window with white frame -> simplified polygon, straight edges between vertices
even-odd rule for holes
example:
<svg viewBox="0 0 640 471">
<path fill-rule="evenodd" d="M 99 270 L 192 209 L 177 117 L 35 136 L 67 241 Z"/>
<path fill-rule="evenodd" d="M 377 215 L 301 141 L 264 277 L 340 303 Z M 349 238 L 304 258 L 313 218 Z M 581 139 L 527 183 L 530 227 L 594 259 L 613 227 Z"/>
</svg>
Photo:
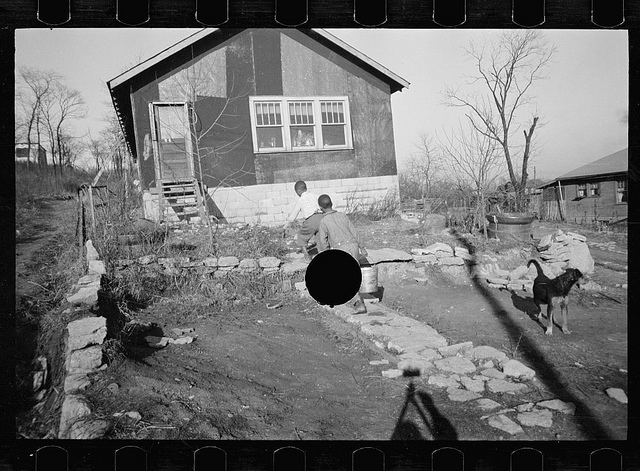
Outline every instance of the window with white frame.
<svg viewBox="0 0 640 471">
<path fill-rule="evenodd" d="M 599 197 L 600 195 L 600 187 L 599 183 L 590 183 L 589 186 L 589 196 L 592 197 Z"/>
<path fill-rule="evenodd" d="M 578 184 L 577 187 L 577 196 L 580 197 L 586 197 L 587 186 L 586 183 L 584 184 Z"/>
<path fill-rule="evenodd" d="M 255 152 L 261 153 L 270 152 L 292 152 L 327 149 L 347 149 L 352 148 L 351 130 L 348 97 L 250 97 L 251 118 L 253 143 Z"/>
<path fill-rule="evenodd" d="M 626 203 L 627 201 L 627 179 L 617 180 L 617 185 L 616 202 L 619 203 Z"/>
</svg>

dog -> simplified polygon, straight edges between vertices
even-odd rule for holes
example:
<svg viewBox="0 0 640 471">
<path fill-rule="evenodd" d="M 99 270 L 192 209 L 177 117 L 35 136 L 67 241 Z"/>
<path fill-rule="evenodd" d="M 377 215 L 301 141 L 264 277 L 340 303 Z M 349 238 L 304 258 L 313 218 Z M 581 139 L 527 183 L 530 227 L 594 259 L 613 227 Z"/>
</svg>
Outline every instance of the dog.
<svg viewBox="0 0 640 471">
<path fill-rule="evenodd" d="M 532 259 L 528 262 L 527 266 L 534 264 L 537 270 L 537 276 L 534 281 L 533 290 L 533 299 L 537 309 L 537 318 L 539 321 L 542 315 L 542 310 L 540 304 L 547 304 L 547 311 L 548 325 L 546 328 L 545 334 L 549 336 L 553 334 L 554 314 L 555 307 L 559 305 L 562 315 L 562 332 L 565 334 L 570 334 L 567 323 L 569 298 L 569 293 L 574 284 L 579 283 L 583 281 L 583 275 L 579 269 L 567 269 L 564 273 L 553 279 L 548 278 L 544 273 L 538 261 Z"/>
</svg>

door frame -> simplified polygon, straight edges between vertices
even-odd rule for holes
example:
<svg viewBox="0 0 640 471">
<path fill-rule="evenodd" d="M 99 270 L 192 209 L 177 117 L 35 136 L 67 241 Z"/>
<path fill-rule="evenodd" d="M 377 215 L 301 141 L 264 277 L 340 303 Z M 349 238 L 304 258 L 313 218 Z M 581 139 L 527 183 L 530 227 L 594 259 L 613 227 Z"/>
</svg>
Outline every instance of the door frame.
<svg viewBox="0 0 640 471">
<path fill-rule="evenodd" d="M 156 188 L 159 187 L 158 183 L 162 178 L 161 174 L 160 155 L 160 151 L 158 139 L 158 118 L 155 112 L 156 107 L 169 106 L 182 107 L 184 112 L 185 120 L 187 124 L 187 136 L 185 136 L 185 151 L 187 155 L 187 163 L 191 178 L 195 179 L 195 169 L 193 151 L 193 147 L 191 131 L 191 123 L 189 109 L 189 103 L 182 101 L 154 101 L 149 103 L 149 112 L 151 128 L 152 147 L 153 149 L 156 184 Z"/>
</svg>

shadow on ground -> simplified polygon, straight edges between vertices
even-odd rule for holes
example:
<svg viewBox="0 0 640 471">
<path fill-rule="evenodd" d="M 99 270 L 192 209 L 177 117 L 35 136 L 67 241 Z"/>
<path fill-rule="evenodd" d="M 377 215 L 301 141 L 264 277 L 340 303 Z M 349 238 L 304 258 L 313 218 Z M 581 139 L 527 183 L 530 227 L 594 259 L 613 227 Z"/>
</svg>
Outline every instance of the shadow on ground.
<svg viewBox="0 0 640 471">
<path fill-rule="evenodd" d="M 520 343 L 522 350 L 522 355 L 525 362 L 538 371 L 540 381 L 558 398 L 566 402 L 572 402 L 576 407 L 575 419 L 578 427 L 586 439 L 597 440 L 610 440 L 611 436 L 604 426 L 596 418 L 596 414 L 581 400 L 566 387 L 560 372 L 556 369 L 554 364 L 549 363 L 543 354 L 532 340 L 521 330 L 500 301 L 482 281 L 476 277 L 471 277 L 475 289 L 486 299 L 492 310 L 493 315 L 498 319 L 507 335 L 514 344 Z M 474 254 L 474 248 L 462 236 L 454 232 L 458 240 L 468 249 L 470 254 Z M 529 301 L 516 295 L 516 299 L 512 298 L 517 309 L 524 306 Z"/>
</svg>

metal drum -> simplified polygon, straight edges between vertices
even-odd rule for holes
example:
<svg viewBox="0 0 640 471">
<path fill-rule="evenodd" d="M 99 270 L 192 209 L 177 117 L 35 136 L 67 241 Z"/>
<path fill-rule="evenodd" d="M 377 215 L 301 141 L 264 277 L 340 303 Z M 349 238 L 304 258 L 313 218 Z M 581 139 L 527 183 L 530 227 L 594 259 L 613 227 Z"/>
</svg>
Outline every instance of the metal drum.
<svg viewBox="0 0 640 471">
<path fill-rule="evenodd" d="M 501 213 L 503 214 L 488 215 L 486 219 L 490 222 L 487 228 L 488 237 L 493 238 L 507 240 L 513 237 L 518 239 L 529 240 L 532 233 L 532 223 L 535 217 L 530 215 L 515 213 Z"/>
<path fill-rule="evenodd" d="M 360 289 L 360 293 L 374 293 L 378 291 L 378 270 L 376 265 L 366 265 L 361 266 L 362 280 Z"/>
</svg>

